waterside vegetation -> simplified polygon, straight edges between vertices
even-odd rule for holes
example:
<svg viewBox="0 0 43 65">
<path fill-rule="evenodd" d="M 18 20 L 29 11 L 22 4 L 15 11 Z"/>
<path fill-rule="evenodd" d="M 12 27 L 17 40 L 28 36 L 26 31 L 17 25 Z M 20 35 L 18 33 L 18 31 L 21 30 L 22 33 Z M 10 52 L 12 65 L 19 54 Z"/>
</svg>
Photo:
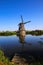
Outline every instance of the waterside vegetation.
<svg viewBox="0 0 43 65">
<path fill-rule="evenodd" d="M 22 62 L 20 62 L 18 63 L 16 62 L 17 60 L 12 62 L 11 60 L 9 60 L 7 57 L 4 56 L 4 54 L 2 50 L 0 50 L 0 65 L 43 65 L 43 61 L 36 61 L 34 60 L 33 62 L 30 63 L 27 63 L 25 62 L 25 63 L 24 62 L 22 63 Z M 16 56 L 16 59 L 17 59 L 17 56 Z M 19 59 L 18 59 L 19 60 Z"/>
<path fill-rule="evenodd" d="M 0 31 L 0 36 L 5 36 L 16 35 L 20 33 L 17 31 L 2 31 L 1 33 Z M 34 30 L 30 31 L 26 30 L 26 34 L 37 35 L 43 35 L 43 30 Z"/>
<path fill-rule="evenodd" d="M 14 31 L 2 31 L 4 32 L 0 32 L 0 36 L 5 36 L 16 35 L 16 32 Z"/>
<path fill-rule="evenodd" d="M 43 30 L 34 30 L 30 31 L 26 31 L 26 34 L 37 35 L 43 35 Z"/>
</svg>

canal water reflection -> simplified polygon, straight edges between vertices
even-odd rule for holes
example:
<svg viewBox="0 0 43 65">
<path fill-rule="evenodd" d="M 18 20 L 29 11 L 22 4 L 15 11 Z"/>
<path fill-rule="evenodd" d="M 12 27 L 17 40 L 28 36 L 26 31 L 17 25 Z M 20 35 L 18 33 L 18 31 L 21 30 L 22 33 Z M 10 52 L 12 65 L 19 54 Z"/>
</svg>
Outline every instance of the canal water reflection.
<svg viewBox="0 0 43 65">
<path fill-rule="evenodd" d="M 36 59 L 42 58 L 40 59 L 43 60 L 43 42 L 42 38 L 43 40 L 43 35 L 41 36 L 37 36 L 27 35 L 24 37 L 20 37 L 19 35 L 19 37 L 15 35 L 16 36 L 0 36 L 0 49 L 3 50 L 3 51 L 5 55 L 6 56 L 10 59 L 16 54 L 17 54 L 22 57 L 29 60 L 29 58 L 33 57 L 32 58 L 34 57 Z M 41 42 L 40 43 L 40 41 L 41 41 Z"/>
</svg>

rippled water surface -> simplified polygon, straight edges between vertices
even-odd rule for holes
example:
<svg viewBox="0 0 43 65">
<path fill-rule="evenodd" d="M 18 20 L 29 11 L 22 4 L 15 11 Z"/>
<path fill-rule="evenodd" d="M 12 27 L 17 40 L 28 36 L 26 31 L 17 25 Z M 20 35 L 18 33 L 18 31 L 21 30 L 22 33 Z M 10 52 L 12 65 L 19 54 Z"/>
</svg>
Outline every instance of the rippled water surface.
<svg viewBox="0 0 43 65">
<path fill-rule="evenodd" d="M 26 35 L 25 38 L 20 39 L 19 37 L 15 35 L 16 36 L 0 36 L 0 49 L 4 51 L 5 55 L 10 58 L 14 56 L 16 52 L 18 54 L 19 54 L 24 57 L 28 58 L 30 56 L 39 57 L 39 56 L 43 58 L 43 34 L 42 36 L 38 36 Z M 22 41 L 24 42 L 21 42 Z"/>
</svg>

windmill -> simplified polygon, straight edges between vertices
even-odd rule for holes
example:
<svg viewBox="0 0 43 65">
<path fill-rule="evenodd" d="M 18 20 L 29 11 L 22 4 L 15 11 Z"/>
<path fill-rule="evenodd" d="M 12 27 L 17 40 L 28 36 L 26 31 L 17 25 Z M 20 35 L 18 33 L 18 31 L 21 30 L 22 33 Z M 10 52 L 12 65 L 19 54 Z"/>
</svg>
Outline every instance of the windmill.
<svg viewBox="0 0 43 65">
<path fill-rule="evenodd" d="M 31 22 L 31 21 L 24 22 L 23 19 L 22 15 L 21 18 L 21 23 L 17 24 L 19 25 L 19 36 L 25 36 L 26 34 L 26 33 L 25 29 L 24 24 Z"/>
</svg>

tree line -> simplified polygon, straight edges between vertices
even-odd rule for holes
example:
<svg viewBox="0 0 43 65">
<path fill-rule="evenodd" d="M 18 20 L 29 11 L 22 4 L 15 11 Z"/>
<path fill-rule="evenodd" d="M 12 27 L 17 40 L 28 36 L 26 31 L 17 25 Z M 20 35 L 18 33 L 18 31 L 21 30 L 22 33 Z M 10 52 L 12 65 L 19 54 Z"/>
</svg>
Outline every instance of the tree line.
<svg viewBox="0 0 43 65">
<path fill-rule="evenodd" d="M 5 36 L 14 35 L 18 35 L 16 34 L 20 32 L 16 31 L 2 31 L 4 32 L 0 32 L 0 36 Z M 43 35 L 43 30 L 31 30 L 33 31 L 26 30 L 26 34 L 37 35 Z"/>
</svg>

